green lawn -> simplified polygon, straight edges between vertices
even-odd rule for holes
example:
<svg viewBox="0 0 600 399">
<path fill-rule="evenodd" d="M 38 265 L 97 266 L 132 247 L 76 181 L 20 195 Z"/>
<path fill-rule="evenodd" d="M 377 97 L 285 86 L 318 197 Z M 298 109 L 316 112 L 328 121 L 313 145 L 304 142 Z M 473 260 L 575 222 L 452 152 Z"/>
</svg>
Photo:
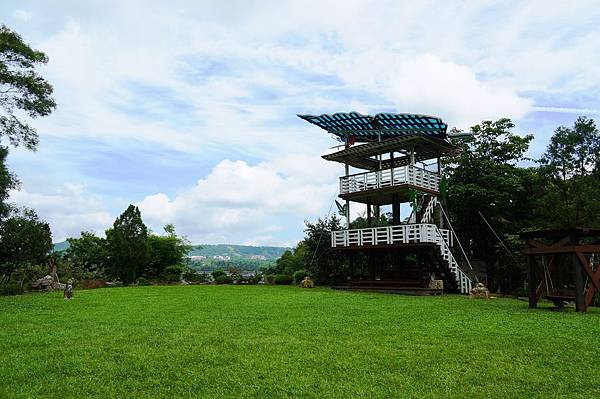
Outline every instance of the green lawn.
<svg viewBox="0 0 600 399">
<path fill-rule="evenodd" d="M 600 309 L 591 309 L 588 314 L 559 313 L 544 309 L 529 311 L 525 302 L 505 299 L 478 301 L 459 296 L 419 297 L 341 292 L 324 289 L 305 290 L 293 287 L 259 286 L 174 286 L 120 288 L 76 291 L 73 301 L 62 300 L 60 292 L 0 298 L 0 398 L 27 397 L 127 398 L 134 397 L 385 397 L 474 398 L 541 397 L 600 397 Z"/>
</svg>

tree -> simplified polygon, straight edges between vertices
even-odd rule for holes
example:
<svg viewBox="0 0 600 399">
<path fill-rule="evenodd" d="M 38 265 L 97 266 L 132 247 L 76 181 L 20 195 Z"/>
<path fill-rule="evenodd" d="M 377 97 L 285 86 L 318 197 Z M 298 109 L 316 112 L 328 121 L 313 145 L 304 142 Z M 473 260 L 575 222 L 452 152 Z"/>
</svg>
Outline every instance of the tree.
<svg viewBox="0 0 600 399">
<path fill-rule="evenodd" d="M 147 228 L 143 222 L 138 207 L 131 205 L 115 220 L 112 229 L 107 230 L 106 234 L 110 259 L 109 273 L 118 278 L 125 284 L 133 283 L 148 261 L 150 253 L 150 247 L 148 241 L 148 232 Z"/>
<path fill-rule="evenodd" d="M 48 58 L 43 52 L 35 50 L 28 46 L 17 33 L 2 25 L 0 29 L 0 106 L 4 113 L 0 117 L 0 136 L 6 136 L 12 145 L 17 146 L 22 145 L 31 150 L 35 150 L 38 143 L 37 131 L 15 114 L 20 111 L 32 118 L 49 115 L 57 105 L 52 97 L 53 88 L 45 79 L 36 72 L 35 67 L 48 62 Z"/>
<path fill-rule="evenodd" d="M 145 273 L 150 276 L 157 277 L 164 271 L 166 267 L 183 263 L 184 258 L 191 249 L 189 243 L 185 237 L 177 236 L 173 224 L 168 224 L 163 228 L 167 235 L 161 236 L 153 234 L 148 237 L 149 245 L 151 249 L 151 255 L 148 263 L 145 268 Z"/>
<path fill-rule="evenodd" d="M 276 274 L 293 275 L 297 271 L 307 268 L 307 264 L 310 260 L 309 251 L 307 245 L 303 240 L 292 250 L 286 250 L 276 262 L 275 271 Z"/>
<path fill-rule="evenodd" d="M 546 227 L 572 227 L 580 225 L 591 225 L 600 224 L 600 207 L 597 202 L 600 195 L 600 134 L 593 120 L 583 117 L 579 117 L 572 128 L 561 126 L 556 129 L 545 152 L 540 160 L 540 171 L 551 180 L 551 188 L 547 190 L 544 199 L 545 203 L 556 205 L 544 208 L 544 213 L 548 222 Z"/>
<path fill-rule="evenodd" d="M 65 252 L 65 258 L 71 262 L 73 266 L 78 268 L 86 272 L 90 272 L 98 274 L 103 274 L 108 265 L 109 254 L 107 240 L 101 237 L 97 237 L 93 232 L 82 231 L 80 238 L 67 238 L 69 246 Z"/>
<path fill-rule="evenodd" d="M 335 252 L 331 246 L 331 231 L 342 230 L 340 219 L 333 215 L 326 219 L 319 218 L 316 223 L 305 222 L 305 236 L 303 243 L 306 249 L 306 270 L 322 284 L 334 283 L 342 279 L 347 272 L 347 263 Z"/>
<path fill-rule="evenodd" d="M 23 208 L 17 211 L 10 217 L 3 221 L 0 225 L 0 275 L 2 275 L 1 282 L 8 282 L 13 273 L 28 264 L 39 264 L 44 263 L 49 253 L 53 246 L 51 236 L 50 228 L 47 223 L 39 219 L 36 213 L 32 210 Z"/>
<path fill-rule="evenodd" d="M 470 256 L 484 260 L 487 265 L 488 283 L 493 290 L 499 289 L 510 290 L 522 282 L 522 265 L 516 264 L 512 259 L 506 260 L 506 251 L 487 225 L 481 215 L 485 217 L 497 234 L 501 237 L 516 233 L 523 228 L 536 224 L 539 216 L 537 211 L 540 207 L 539 201 L 547 184 L 534 168 L 518 168 L 518 163 L 527 159 L 525 155 L 533 136 L 529 135 L 522 137 L 510 132 L 514 125 L 509 119 L 504 118 L 494 122 L 486 121 L 471 128 L 472 138 L 462 140 L 460 144 L 462 151 L 458 156 L 448 159 L 444 163 L 444 173 L 448 180 L 448 193 L 447 206 L 453 220 L 453 225 L 465 248 L 470 252 Z"/>
<path fill-rule="evenodd" d="M 8 154 L 8 150 L 6 147 L 0 146 L 0 221 L 4 218 L 10 213 L 11 207 L 6 202 L 9 196 L 9 192 L 10 190 L 18 188 L 18 182 L 15 176 L 11 173 L 8 170 L 5 163 Z"/>
</svg>

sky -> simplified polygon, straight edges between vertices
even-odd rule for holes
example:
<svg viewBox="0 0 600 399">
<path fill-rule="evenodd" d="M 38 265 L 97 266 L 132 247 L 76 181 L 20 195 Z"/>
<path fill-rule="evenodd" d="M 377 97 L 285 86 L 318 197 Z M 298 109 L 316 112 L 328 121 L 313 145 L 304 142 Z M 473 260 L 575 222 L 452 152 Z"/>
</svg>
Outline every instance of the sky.
<svg viewBox="0 0 600 399">
<path fill-rule="evenodd" d="M 597 1 L 293 1 L 53 1 L 4 0 L 0 4 L 1 22 L 19 33 L 32 47 L 44 51 L 51 61 L 39 70 L 53 86 L 58 109 L 50 116 L 30 121 L 41 137 L 37 152 L 11 148 L 8 165 L 21 181 L 21 189 L 10 194 L 13 202 L 33 208 L 50 223 L 55 243 L 85 230 L 101 234 L 130 203 L 139 206 L 144 220 L 155 233 L 169 222 L 194 243 L 224 243 L 258 245 L 295 245 L 303 236 L 304 221 L 327 215 L 336 196 L 343 167 L 319 158 L 337 143 L 321 129 L 302 121 L 295 115 L 358 111 L 364 113 L 391 112 L 422 113 L 441 117 L 450 127 L 467 128 L 481 121 L 509 117 L 516 123 L 515 133 L 536 135 L 528 155 L 539 158 L 556 126 L 571 125 L 580 114 L 600 119 L 600 8 Z"/>
</svg>

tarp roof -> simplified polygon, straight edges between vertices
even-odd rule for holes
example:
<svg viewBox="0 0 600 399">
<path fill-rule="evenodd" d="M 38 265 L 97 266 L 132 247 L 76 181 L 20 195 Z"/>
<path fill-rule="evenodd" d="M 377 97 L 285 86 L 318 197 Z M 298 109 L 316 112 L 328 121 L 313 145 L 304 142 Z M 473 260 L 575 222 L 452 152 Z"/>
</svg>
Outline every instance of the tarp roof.
<svg viewBox="0 0 600 399">
<path fill-rule="evenodd" d="M 379 113 L 373 116 L 365 115 L 355 112 L 346 113 L 324 114 L 318 116 L 312 115 L 297 115 L 301 118 L 313 124 L 318 126 L 342 139 L 348 136 L 355 137 L 357 141 L 375 141 L 379 139 L 383 140 L 394 137 L 409 135 L 421 135 L 446 139 L 447 125 L 439 118 L 432 116 L 417 114 L 405 114 Z"/>
</svg>

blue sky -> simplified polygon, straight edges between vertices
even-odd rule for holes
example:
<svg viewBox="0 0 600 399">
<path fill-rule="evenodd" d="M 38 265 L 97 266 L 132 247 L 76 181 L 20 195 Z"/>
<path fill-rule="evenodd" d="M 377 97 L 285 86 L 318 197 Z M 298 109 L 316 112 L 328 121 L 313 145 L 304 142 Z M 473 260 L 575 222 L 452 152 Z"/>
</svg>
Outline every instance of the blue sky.
<svg viewBox="0 0 600 399">
<path fill-rule="evenodd" d="M 423 113 L 440 116 L 451 126 L 465 128 L 485 119 L 511 117 L 516 123 L 516 132 L 535 134 L 530 156 L 539 157 L 557 125 L 571 125 L 578 115 L 600 117 L 600 9 L 596 2 L 510 1 L 495 2 L 307 1 L 230 1 L 226 2 L 178 1 L 161 2 L 139 1 L 7 1 L 0 3 L 2 22 L 20 33 L 29 44 L 47 53 L 51 61 L 41 71 L 54 86 L 58 109 L 49 117 L 32 121 L 41 136 L 39 150 L 33 153 L 18 149 L 11 152 L 8 163 L 22 181 L 21 190 L 12 194 L 12 201 L 33 207 L 51 224 L 56 242 L 85 230 L 102 232 L 130 202 L 139 205 L 145 220 L 155 232 L 169 222 L 194 242 L 293 245 L 303 236 L 303 222 L 328 213 L 342 168 L 319 157 L 336 143 L 319 129 L 298 119 L 295 114 L 350 111 Z"/>
</svg>

